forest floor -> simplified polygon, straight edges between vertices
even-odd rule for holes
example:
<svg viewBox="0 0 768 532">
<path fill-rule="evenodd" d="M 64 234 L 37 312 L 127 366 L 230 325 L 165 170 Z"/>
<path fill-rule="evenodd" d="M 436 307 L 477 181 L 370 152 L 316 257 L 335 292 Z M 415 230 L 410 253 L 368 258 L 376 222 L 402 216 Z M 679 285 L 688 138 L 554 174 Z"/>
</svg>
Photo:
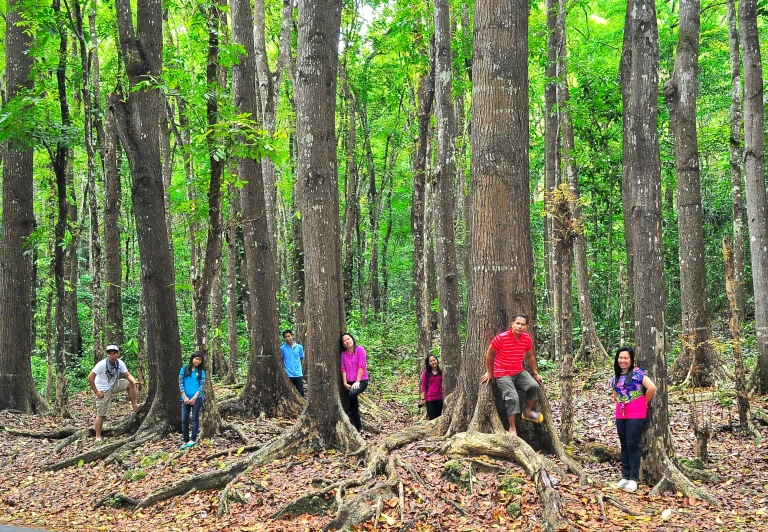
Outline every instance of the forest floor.
<svg viewBox="0 0 768 532">
<path fill-rule="evenodd" d="M 319 478 L 331 482 L 356 474 L 360 467 L 355 459 L 331 452 L 296 456 L 251 469 L 235 486 L 236 497 L 225 516 L 217 517 L 219 491 L 192 492 L 137 511 L 104 506 L 94 510 L 94 502 L 115 491 L 139 499 L 153 490 L 190 473 L 210 471 L 242 458 L 237 454 L 242 443 L 231 433 L 179 453 L 180 434 L 143 445 L 121 462 L 83 464 L 55 472 L 44 471 L 45 466 L 98 445 L 91 437 L 54 455 L 56 441 L 13 436 L 0 429 L 0 523 L 59 531 L 312 531 L 322 529 L 335 512 L 330 508 L 321 515 L 302 515 L 273 520 L 270 516 L 289 501 L 312 490 Z M 568 449 L 580 458 L 595 484 L 584 488 L 572 475 L 559 481 L 556 488 L 568 518 L 578 530 L 768 530 L 768 427 L 756 424 L 761 436 L 743 437 L 734 428 L 738 418 L 735 403 L 726 394 L 714 392 L 698 406 L 710 415 L 712 430 L 709 469 L 721 477 L 719 482 L 703 485 L 722 503 L 719 508 L 672 493 L 651 498 L 649 486 L 641 485 L 633 495 L 612 487 L 619 477 L 619 463 L 590 461 L 583 451 L 583 445 L 592 441 L 617 446 L 607 373 L 582 375 L 583 389 L 576 391 L 576 445 Z M 356 530 L 478 531 L 511 529 L 541 530 L 541 509 L 534 485 L 516 464 L 482 457 L 475 460 L 460 459 L 447 466 L 448 458 L 440 454 L 441 439 L 420 440 L 396 452 L 415 469 L 399 469 L 403 482 L 403 505 L 397 496 L 386 502 L 379 517 L 361 525 Z M 369 443 L 418 421 L 414 379 L 401 378 L 387 390 L 373 385 L 366 394 L 389 414 L 380 424 L 381 435 L 365 434 Z M 75 418 L 64 424 L 52 417 L 16 415 L 0 411 L 0 426 L 41 430 L 63 425 L 86 427 L 92 423 L 93 397 L 85 392 L 71 397 L 70 410 Z M 670 394 L 670 421 L 677 457 L 692 458 L 694 440 L 691 428 L 691 392 Z M 259 435 L 256 420 L 237 420 L 252 441 L 266 441 L 274 436 Z M 638 514 L 633 516 L 604 501 L 603 495 L 613 497 Z M 113 419 L 130 411 L 127 398 L 120 397 Z M 520 503 L 521 514 L 515 518 L 507 512 L 514 502 Z M 758 398 L 753 405 L 768 410 L 768 398 Z M 231 390 L 217 388 L 219 399 L 235 393 Z M 552 396 L 553 413 L 558 416 L 558 399 Z M 230 448 L 229 456 L 208 458 Z M 280 426 L 290 426 L 291 420 L 274 420 Z M 350 490 L 344 500 L 353 497 L 355 490 Z"/>
</svg>

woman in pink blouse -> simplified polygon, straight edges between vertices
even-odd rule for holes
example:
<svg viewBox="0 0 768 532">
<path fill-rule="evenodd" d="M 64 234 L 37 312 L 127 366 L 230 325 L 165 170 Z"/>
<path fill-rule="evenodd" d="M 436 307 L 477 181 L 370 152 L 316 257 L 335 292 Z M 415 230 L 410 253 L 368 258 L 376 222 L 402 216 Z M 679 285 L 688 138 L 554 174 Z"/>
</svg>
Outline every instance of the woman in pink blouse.
<svg viewBox="0 0 768 532">
<path fill-rule="evenodd" d="M 342 381 L 348 393 L 348 408 L 347 412 L 350 420 L 358 432 L 362 432 L 362 424 L 360 416 L 358 396 L 366 390 L 368 383 L 366 352 L 362 346 L 357 345 L 356 341 L 350 333 L 345 332 L 341 335 L 340 342 L 341 354 L 340 352 Z"/>
</svg>

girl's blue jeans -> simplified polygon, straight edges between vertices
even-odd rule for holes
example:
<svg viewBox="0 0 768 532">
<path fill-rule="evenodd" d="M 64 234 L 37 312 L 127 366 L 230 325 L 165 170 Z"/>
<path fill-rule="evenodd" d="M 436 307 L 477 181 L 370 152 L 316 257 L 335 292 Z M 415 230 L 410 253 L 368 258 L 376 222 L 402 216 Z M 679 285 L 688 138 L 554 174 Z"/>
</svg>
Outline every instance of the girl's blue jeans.
<svg viewBox="0 0 768 532">
<path fill-rule="evenodd" d="M 182 425 L 182 431 L 184 442 L 193 441 L 197 440 L 199 429 L 199 423 L 200 413 L 202 409 L 203 401 L 203 397 L 198 397 L 193 405 L 186 404 L 182 401 L 181 405 Z M 192 430 L 191 439 L 189 433 L 190 413 L 192 418 Z"/>
</svg>

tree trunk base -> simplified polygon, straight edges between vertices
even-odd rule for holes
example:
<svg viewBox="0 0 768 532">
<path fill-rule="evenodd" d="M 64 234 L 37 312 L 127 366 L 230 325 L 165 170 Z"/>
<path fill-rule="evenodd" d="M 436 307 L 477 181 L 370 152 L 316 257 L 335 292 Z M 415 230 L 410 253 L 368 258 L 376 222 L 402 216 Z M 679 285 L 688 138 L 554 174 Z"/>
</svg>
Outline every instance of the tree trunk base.
<svg viewBox="0 0 768 532">
<path fill-rule="evenodd" d="M 525 442 L 521 439 L 507 435 L 475 433 L 460 433 L 452 437 L 443 448 L 443 453 L 450 455 L 476 455 L 481 454 L 514 461 L 520 465 L 535 482 L 537 492 L 542 502 L 543 510 L 543 520 L 545 529 L 554 531 L 564 529 L 570 526 L 569 522 L 562 512 L 559 498 L 554 487 L 556 482 L 551 478 L 540 456 Z"/>
<path fill-rule="evenodd" d="M 719 501 L 705 490 L 694 485 L 680 470 L 670 459 L 664 450 L 663 443 L 659 437 L 657 444 L 660 451 L 659 456 L 663 473 L 663 477 L 653 488 L 650 493 L 651 496 L 655 496 L 667 491 L 677 491 L 689 498 L 707 501 L 711 506 L 720 507 Z"/>
</svg>

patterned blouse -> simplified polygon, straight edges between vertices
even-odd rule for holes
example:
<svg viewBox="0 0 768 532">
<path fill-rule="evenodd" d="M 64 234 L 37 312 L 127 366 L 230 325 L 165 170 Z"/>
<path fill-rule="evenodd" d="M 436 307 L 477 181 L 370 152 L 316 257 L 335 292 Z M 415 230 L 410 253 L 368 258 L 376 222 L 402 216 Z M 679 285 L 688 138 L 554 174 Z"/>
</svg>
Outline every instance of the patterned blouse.
<svg viewBox="0 0 768 532">
<path fill-rule="evenodd" d="M 613 378 L 611 382 L 611 387 L 617 396 L 616 413 L 616 418 L 645 418 L 647 415 L 647 404 L 644 396 L 642 383 L 645 376 L 645 371 L 639 367 L 635 367 L 632 372 Z M 643 399 L 638 401 L 635 399 Z"/>
</svg>

